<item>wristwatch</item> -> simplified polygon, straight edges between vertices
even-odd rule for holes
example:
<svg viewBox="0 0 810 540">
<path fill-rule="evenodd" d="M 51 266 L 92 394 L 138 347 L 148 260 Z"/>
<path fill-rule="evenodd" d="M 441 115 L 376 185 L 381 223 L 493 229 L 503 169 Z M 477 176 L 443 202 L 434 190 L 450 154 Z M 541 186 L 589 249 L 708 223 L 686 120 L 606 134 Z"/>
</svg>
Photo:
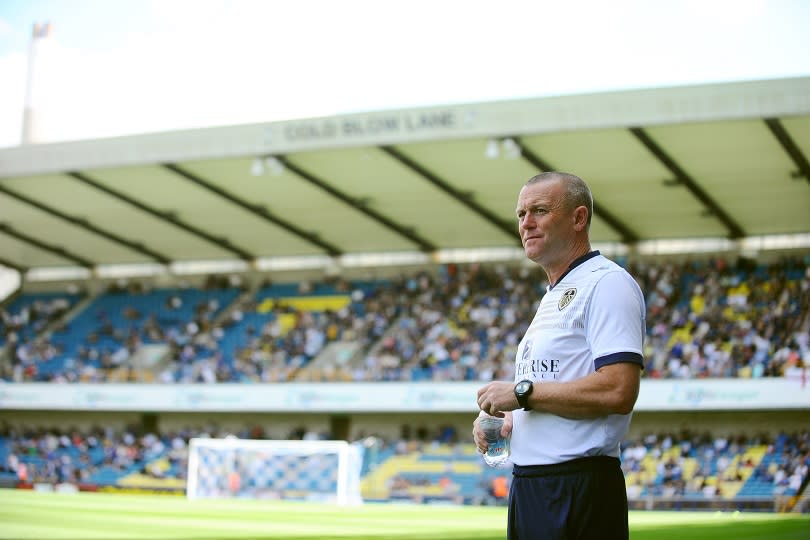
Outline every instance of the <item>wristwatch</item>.
<svg viewBox="0 0 810 540">
<path fill-rule="evenodd" d="M 530 407 L 528 405 L 528 398 L 531 394 L 533 389 L 533 384 L 531 380 L 522 380 L 515 385 L 514 389 L 514 393 L 517 399 L 519 405 L 526 411 L 530 410 Z"/>
</svg>

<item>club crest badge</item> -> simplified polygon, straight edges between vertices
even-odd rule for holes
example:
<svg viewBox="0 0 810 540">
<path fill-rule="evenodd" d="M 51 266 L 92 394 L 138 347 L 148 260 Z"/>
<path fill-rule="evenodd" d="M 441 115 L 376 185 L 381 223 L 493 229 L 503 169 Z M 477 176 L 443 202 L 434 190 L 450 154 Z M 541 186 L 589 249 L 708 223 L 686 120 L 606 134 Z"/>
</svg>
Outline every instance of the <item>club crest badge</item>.
<svg viewBox="0 0 810 540">
<path fill-rule="evenodd" d="M 558 309 L 561 311 L 567 307 L 571 302 L 575 296 L 576 296 L 577 292 L 576 288 L 570 288 L 564 291 L 558 303 Z"/>
</svg>

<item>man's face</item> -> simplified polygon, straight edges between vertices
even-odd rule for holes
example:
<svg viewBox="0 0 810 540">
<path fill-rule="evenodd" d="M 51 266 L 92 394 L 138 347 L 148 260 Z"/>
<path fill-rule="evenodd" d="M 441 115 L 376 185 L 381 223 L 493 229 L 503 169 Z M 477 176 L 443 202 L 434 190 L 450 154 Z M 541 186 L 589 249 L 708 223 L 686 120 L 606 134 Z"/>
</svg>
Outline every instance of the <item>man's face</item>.
<svg viewBox="0 0 810 540">
<path fill-rule="evenodd" d="M 541 265 L 549 264 L 565 254 L 567 248 L 573 240 L 573 214 L 563 205 L 563 184 L 557 180 L 546 180 L 524 186 L 519 195 L 516 213 L 518 220 L 519 232 L 527 258 Z"/>
</svg>

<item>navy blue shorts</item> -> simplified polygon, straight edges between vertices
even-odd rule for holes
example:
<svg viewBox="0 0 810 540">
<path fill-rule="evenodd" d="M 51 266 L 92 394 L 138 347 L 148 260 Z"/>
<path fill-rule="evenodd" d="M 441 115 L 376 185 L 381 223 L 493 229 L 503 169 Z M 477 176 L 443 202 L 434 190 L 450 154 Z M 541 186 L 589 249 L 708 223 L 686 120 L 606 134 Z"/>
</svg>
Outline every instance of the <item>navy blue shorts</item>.
<svg viewBox="0 0 810 540">
<path fill-rule="evenodd" d="M 596 456 L 572 460 L 561 464 L 513 467 L 513 479 L 510 490 L 508 518 L 508 540 L 583 540 L 587 539 L 606 540 L 623 540 L 629 538 L 627 500 L 625 482 L 619 459 L 606 456 Z"/>
</svg>

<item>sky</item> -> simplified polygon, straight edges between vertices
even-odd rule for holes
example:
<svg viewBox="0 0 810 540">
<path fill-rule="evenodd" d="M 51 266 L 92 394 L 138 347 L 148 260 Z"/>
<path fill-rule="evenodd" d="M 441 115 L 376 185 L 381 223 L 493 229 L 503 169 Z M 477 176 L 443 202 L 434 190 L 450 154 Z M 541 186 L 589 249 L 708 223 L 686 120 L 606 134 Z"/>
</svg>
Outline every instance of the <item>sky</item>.
<svg viewBox="0 0 810 540">
<path fill-rule="evenodd" d="M 19 145 L 28 76 L 28 54 L 33 24 L 50 22 L 53 28 L 46 68 L 37 73 L 34 97 L 42 122 L 42 143 L 221 125 L 262 122 L 367 111 L 617 90 L 810 75 L 810 0 L 616 0 L 610 1 L 424 0 L 0 0 L 0 148 Z"/>
</svg>

